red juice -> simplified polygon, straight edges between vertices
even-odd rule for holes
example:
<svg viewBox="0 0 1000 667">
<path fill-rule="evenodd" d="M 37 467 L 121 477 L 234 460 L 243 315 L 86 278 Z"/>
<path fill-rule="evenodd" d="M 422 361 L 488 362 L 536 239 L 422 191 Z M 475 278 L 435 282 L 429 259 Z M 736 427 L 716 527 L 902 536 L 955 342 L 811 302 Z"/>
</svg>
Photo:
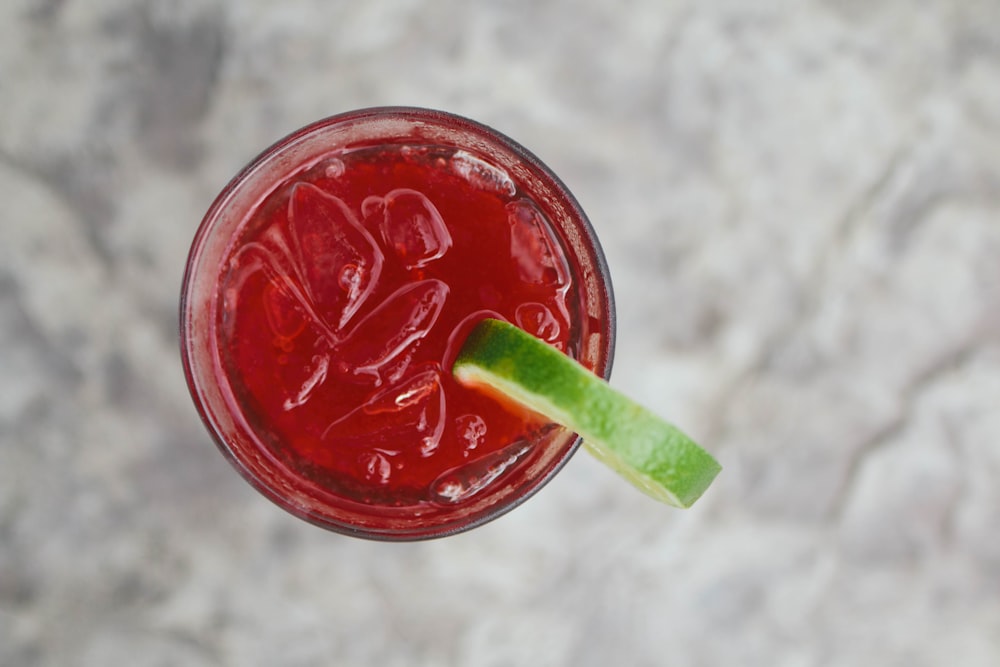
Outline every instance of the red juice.
<svg viewBox="0 0 1000 667">
<path fill-rule="evenodd" d="M 188 380 L 199 409 L 223 451 L 251 483 L 284 508 L 319 525 L 342 532 L 379 539 L 418 539 L 464 530 L 505 512 L 539 488 L 570 456 L 578 444 L 575 436 L 539 417 L 457 384 L 449 370 L 466 333 L 484 316 L 513 322 L 606 376 L 613 343 L 613 307 L 604 260 L 585 217 L 571 196 L 537 159 L 505 137 L 465 119 L 420 109 L 375 109 L 337 116 L 304 129 L 269 149 L 229 185 L 206 216 L 191 251 L 182 302 L 182 346 Z"/>
</svg>

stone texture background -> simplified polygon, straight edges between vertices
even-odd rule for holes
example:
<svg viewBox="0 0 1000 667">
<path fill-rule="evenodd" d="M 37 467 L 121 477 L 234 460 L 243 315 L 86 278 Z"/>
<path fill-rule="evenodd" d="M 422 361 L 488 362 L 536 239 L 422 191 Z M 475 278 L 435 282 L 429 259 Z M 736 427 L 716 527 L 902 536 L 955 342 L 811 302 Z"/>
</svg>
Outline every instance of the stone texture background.
<svg viewBox="0 0 1000 667">
<path fill-rule="evenodd" d="M 107 665 L 470 666 L 546 665 L 989 666 L 1000 664 L 1000 36 L 997 2 L 664 0 L 473 2 L 464 1 L 8 0 L 0 10 L 0 665 L 21 666 Z M 176 301 L 188 243 L 214 194 L 259 149 L 307 122 L 348 108 L 407 103 L 448 109 L 494 125 L 541 155 L 578 195 L 604 242 L 617 288 L 620 334 L 614 383 L 685 426 L 719 456 L 727 469 L 697 507 L 680 513 L 648 501 L 583 454 L 529 504 L 486 527 L 447 540 L 401 545 L 368 543 L 325 533 L 284 514 L 246 486 L 219 456 L 196 418 L 183 382 L 176 344 Z"/>
</svg>

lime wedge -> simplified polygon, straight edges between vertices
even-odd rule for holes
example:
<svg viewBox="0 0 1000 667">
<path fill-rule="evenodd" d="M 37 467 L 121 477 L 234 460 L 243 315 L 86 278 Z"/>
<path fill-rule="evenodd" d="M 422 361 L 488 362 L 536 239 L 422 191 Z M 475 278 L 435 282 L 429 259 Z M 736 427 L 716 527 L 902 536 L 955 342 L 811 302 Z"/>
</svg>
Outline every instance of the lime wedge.
<svg viewBox="0 0 1000 667">
<path fill-rule="evenodd" d="M 461 384 L 491 390 L 577 433 L 591 452 L 641 490 L 656 499 L 678 507 L 689 507 L 703 494 L 721 469 L 719 463 L 707 452 L 672 425 L 617 391 L 602 379 L 560 351 L 513 325 L 496 319 L 486 319 L 476 325 L 466 340 L 453 366 L 453 373 Z"/>
</svg>

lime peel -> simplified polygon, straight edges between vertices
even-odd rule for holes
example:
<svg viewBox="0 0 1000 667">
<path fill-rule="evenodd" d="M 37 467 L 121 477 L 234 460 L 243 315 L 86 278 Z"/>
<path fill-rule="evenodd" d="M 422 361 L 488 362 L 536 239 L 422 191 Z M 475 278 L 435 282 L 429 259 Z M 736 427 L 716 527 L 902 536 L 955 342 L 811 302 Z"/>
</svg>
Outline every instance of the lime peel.
<svg viewBox="0 0 1000 667">
<path fill-rule="evenodd" d="M 704 493 L 721 469 L 719 463 L 707 452 L 674 426 L 611 387 L 608 383 L 560 351 L 513 325 L 496 319 L 485 319 L 476 325 L 467 338 L 453 366 L 453 373 L 459 382 L 468 386 L 485 387 L 577 433 L 590 452 L 644 492 L 656 499 L 678 507 L 688 508 Z"/>
</svg>

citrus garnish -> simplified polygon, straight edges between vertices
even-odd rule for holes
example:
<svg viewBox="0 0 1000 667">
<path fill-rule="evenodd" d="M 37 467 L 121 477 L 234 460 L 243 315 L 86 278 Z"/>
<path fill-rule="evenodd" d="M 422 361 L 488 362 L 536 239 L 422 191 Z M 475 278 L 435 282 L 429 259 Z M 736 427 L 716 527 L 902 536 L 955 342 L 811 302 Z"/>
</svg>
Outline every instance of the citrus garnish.
<svg viewBox="0 0 1000 667">
<path fill-rule="evenodd" d="M 689 507 L 704 493 L 721 469 L 719 463 L 706 451 L 674 426 L 613 388 L 604 380 L 562 352 L 513 325 L 496 319 L 485 319 L 476 325 L 467 338 L 453 366 L 453 373 L 462 384 L 487 388 L 567 428 L 582 437 L 585 445 L 594 455 L 644 492 L 656 499 L 678 507 Z"/>
</svg>

